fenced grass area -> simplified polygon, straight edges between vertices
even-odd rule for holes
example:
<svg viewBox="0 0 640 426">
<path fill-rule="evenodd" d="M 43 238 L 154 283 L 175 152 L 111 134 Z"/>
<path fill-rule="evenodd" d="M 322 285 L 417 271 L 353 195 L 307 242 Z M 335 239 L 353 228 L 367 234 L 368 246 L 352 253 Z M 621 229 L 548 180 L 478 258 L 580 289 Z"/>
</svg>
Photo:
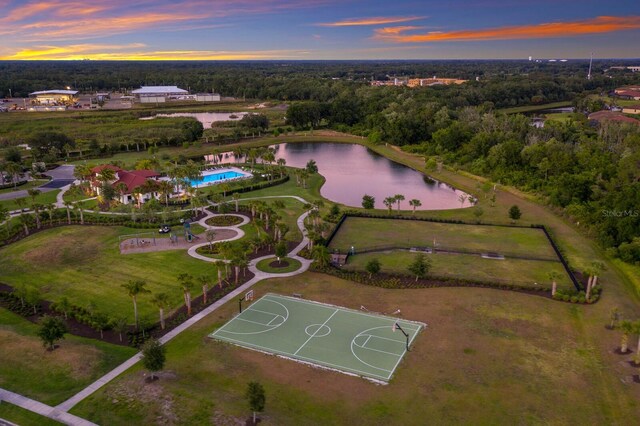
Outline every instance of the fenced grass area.
<svg viewBox="0 0 640 426">
<path fill-rule="evenodd" d="M 242 312 L 211 334 L 211 338 L 325 368 L 388 383 L 407 350 L 407 344 L 411 344 L 426 324 L 380 315 L 362 312 L 336 306 L 268 293 L 247 307 Z M 399 330 L 393 331 L 396 321 L 407 334 L 408 338 Z"/>
<path fill-rule="evenodd" d="M 348 270 L 363 271 L 370 260 L 376 258 L 381 264 L 381 272 L 393 274 L 411 274 L 407 270 L 417 254 L 410 249 L 429 250 L 425 253 L 432 265 L 429 275 L 434 276 L 500 284 L 515 284 L 525 287 L 537 288 L 550 286 L 549 273 L 555 271 L 561 277 L 557 279 L 559 288 L 571 289 L 574 285 L 542 229 L 484 225 L 456 224 L 413 220 L 355 217 L 347 217 L 335 234 L 329 245 L 330 251 L 344 253 L 353 252 L 344 268 Z"/>
</svg>

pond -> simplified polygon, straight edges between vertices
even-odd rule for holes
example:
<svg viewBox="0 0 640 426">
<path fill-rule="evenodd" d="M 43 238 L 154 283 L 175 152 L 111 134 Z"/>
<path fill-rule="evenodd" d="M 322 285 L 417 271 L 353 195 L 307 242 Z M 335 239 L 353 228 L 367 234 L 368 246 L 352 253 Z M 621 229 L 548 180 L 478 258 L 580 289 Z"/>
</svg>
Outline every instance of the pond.
<svg viewBox="0 0 640 426">
<path fill-rule="evenodd" d="M 223 121 L 236 121 L 242 119 L 242 117 L 248 114 L 247 112 L 222 113 L 212 112 L 203 112 L 201 113 L 179 113 L 157 114 L 153 116 L 140 118 L 142 120 L 150 120 L 159 117 L 167 117 L 171 118 L 178 117 L 192 117 L 201 122 L 206 130 L 207 129 L 211 128 L 212 123 Z"/>
<path fill-rule="evenodd" d="M 276 150 L 276 158 L 284 158 L 288 166 L 304 168 L 310 159 L 316 160 L 319 171 L 327 180 L 320 190 L 324 198 L 352 207 L 361 207 L 363 194 L 367 194 L 375 197 L 376 208 L 385 209 L 383 200 L 387 197 L 402 193 L 406 199 L 400 203 L 401 209 L 410 209 L 409 200 L 418 199 L 422 204 L 419 210 L 438 210 L 465 207 L 470 205 L 469 201 L 460 202 L 459 197 L 466 194 L 444 183 L 432 179 L 412 169 L 381 156 L 361 145 L 332 143 L 286 143 L 273 146 Z"/>
</svg>

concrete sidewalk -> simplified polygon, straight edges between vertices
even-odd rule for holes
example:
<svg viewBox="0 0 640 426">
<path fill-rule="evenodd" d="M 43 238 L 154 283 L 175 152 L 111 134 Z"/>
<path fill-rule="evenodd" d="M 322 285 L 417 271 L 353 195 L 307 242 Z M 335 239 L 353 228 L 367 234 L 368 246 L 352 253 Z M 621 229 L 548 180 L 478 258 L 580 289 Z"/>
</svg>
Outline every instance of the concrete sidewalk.
<svg viewBox="0 0 640 426">
<path fill-rule="evenodd" d="M 0 388 L 0 401 L 4 401 L 30 411 L 55 420 L 67 425 L 80 426 L 97 426 L 91 422 L 61 410 L 23 396 L 4 389 Z"/>
</svg>

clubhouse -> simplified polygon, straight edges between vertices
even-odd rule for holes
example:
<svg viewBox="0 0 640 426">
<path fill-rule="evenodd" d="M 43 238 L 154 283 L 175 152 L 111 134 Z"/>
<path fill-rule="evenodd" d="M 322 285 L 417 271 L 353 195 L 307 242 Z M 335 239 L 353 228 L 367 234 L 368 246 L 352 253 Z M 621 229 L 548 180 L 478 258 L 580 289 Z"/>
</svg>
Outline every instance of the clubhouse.
<svg viewBox="0 0 640 426">
<path fill-rule="evenodd" d="M 118 195 L 117 200 L 123 204 L 138 203 L 142 204 L 152 199 L 157 199 L 161 196 L 158 191 L 158 180 L 161 174 L 152 170 L 134 170 L 128 171 L 114 165 L 106 164 L 92 168 L 90 182 L 92 190 L 97 196 L 101 196 L 101 187 L 103 183 L 107 183 L 112 185 Z M 102 174 L 105 169 L 113 170 L 114 174 L 114 178 L 105 182 L 101 178 Z"/>
</svg>

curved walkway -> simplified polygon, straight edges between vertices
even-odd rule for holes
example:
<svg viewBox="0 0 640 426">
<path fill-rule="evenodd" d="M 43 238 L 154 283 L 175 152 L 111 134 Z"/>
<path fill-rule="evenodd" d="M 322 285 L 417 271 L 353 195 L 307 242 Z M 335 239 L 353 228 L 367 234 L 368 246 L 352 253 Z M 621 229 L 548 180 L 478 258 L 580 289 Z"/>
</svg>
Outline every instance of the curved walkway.
<svg viewBox="0 0 640 426">
<path fill-rule="evenodd" d="M 273 255 L 265 256 L 252 260 L 249 265 L 249 269 L 256 275 L 251 279 L 205 309 L 190 318 L 159 339 L 163 345 L 228 302 L 235 299 L 260 281 L 271 278 L 294 276 L 306 272 L 313 261 L 298 256 L 299 252 L 309 244 L 307 232 L 304 221 L 310 212 L 306 211 L 297 220 L 297 224 L 303 236 L 302 241 L 287 255 L 301 262 L 302 267 L 296 271 L 281 274 L 258 271 L 255 265 L 262 259 L 274 257 Z M 138 353 L 78 393 L 54 408 L 55 413 L 66 412 L 137 363 L 143 355 Z M 214 217 L 218 214 L 207 211 L 207 216 L 197 223 L 208 229 L 233 229 L 242 233 L 228 241 L 235 240 L 245 235 L 239 227 L 250 221 L 243 215 L 243 223 L 230 227 L 220 227 L 210 226 L 205 223 L 207 218 Z M 195 253 L 195 249 L 199 246 L 207 245 L 210 243 L 202 243 L 189 249 L 189 255 L 200 260 L 211 262 L 217 261 L 217 259 L 209 258 Z M 305 204 L 308 202 L 299 196 L 274 196 L 272 197 L 259 197 L 250 199 L 267 198 L 293 198 Z M 60 419 L 47 414 L 39 413 L 51 418 Z M 68 423 L 72 424 L 84 424 L 82 423 Z M 81 421 L 85 420 L 77 418 Z"/>
</svg>

